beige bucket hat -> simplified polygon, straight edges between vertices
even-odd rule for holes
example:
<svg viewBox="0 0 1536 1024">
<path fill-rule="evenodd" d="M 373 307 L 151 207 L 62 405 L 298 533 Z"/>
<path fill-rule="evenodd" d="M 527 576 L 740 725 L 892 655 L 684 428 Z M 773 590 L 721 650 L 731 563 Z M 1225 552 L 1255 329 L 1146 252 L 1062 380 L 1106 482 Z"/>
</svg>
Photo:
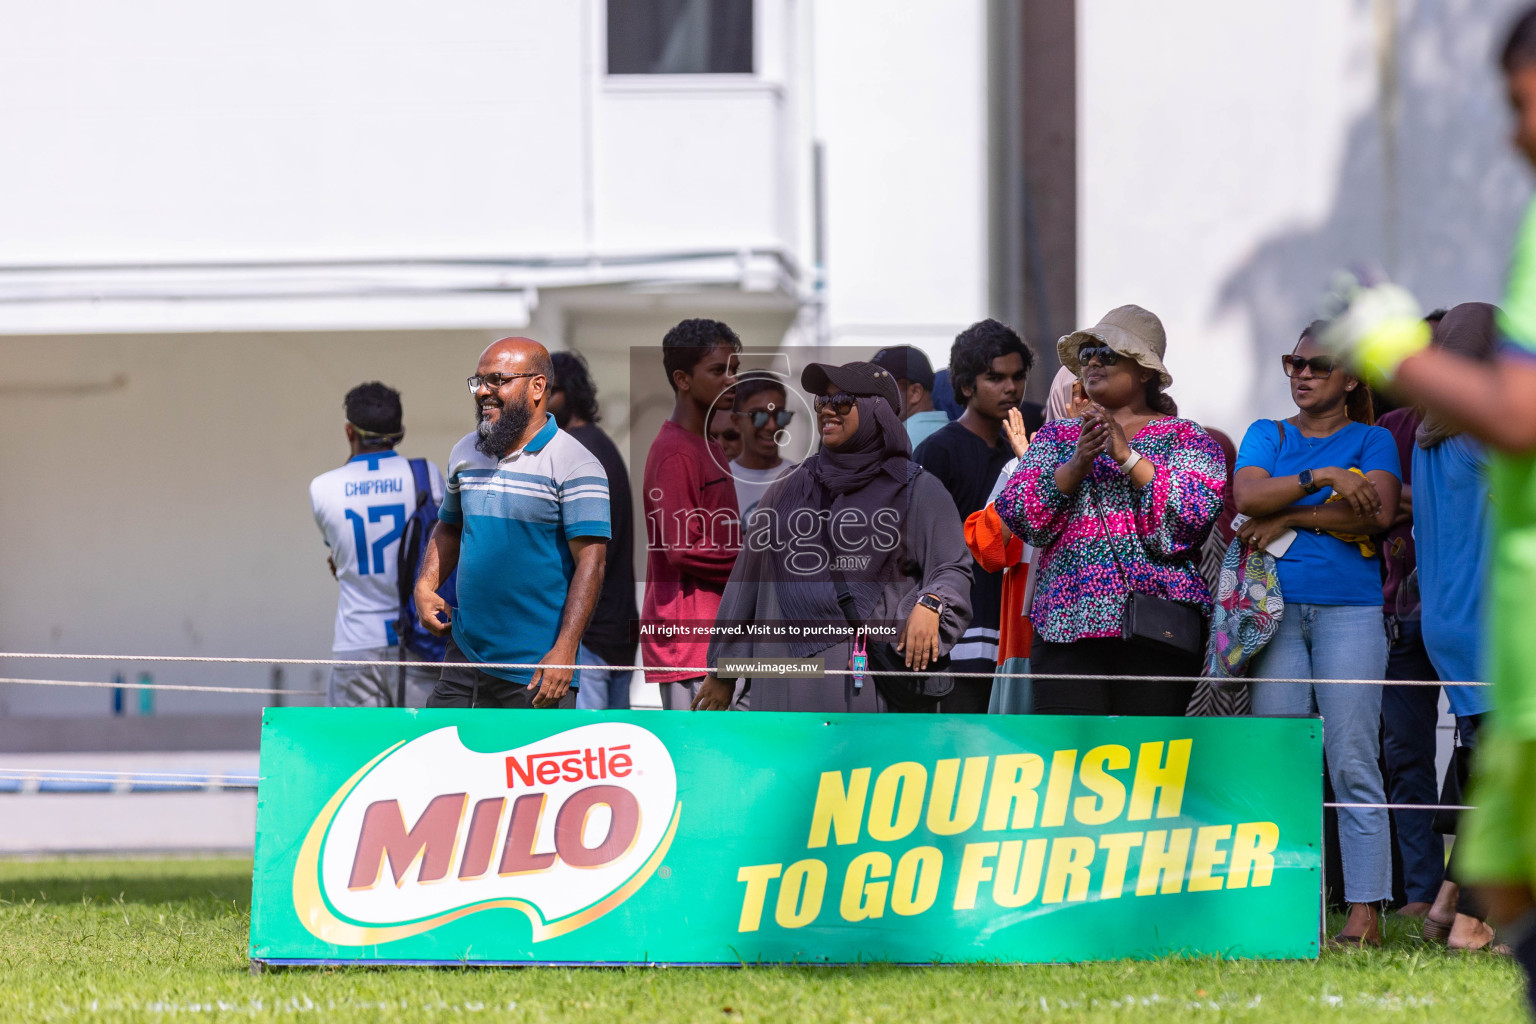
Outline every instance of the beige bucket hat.
<svg viewBox="0 0 1536 1024">
<path fill-rule="evenodd" d="M 1078 349 L 1085 343 L 1096 341 L 1133 360 L 1141 366 L 1158 372 L 1163 388 L 1172 386 L 1172 378 L 1161 360 L 1166 350 L 1166 336 L 1162 323 L 1156 315 L 1142 307 L 1130 303 L 1108 312 L 1094 327 L 1075 331 L 1060 338 L 1056 344 L 1060 363 L 1079 376 L 1082 369 L 1077 357 Z"/>
</svg>

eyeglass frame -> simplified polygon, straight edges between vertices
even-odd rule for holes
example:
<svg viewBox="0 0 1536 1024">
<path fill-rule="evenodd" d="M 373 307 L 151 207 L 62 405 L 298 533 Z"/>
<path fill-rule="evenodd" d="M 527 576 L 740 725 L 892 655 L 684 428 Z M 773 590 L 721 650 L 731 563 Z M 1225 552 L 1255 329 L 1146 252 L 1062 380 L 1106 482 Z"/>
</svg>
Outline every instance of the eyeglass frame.
<svg viewBox="0 0 1536 1024">
<path fill-rule="evenodd" d="M 490 387 L 493 392 L 498 391 L 514 380 L 522 378 L 546 376 L 546 374 L 534 372 L 510 374 L 495 373 L 482 375 L 478 374 L 472 375 L 466 379 L 471 394 L 476 394 L 482 384 Z M 489 384 L 489 378 L 501 378 L 501 383 L 493 385 Z"/>
<path fill-rule="evenodd" d="M 1303 370 L 1311 368 L 1314 379 L 1323 380 L 1329 379 L 1335 370 L 1339 368 L 1338 363 L 1333 357 L 1322 355 L 1311 357 L 1305 359 L 1292 353 L 1281 356 L 1283 370 L 1289 379 L 1299 379 Z M 1317 365 L 1320 360 L 1327 363 L 1326 368 L 1321 368 Z M 1298 365 L 1295 373 L 1291 369 L 1293 361 Z"/>
</svg>

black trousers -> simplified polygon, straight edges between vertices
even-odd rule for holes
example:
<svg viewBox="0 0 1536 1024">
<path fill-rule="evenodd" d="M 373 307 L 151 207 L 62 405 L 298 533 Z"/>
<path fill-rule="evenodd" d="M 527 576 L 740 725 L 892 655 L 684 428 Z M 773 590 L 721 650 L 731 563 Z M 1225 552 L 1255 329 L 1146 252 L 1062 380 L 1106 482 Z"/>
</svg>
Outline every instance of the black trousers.
<svg viewBox="0 0 1536 1024">
<path fill-rule="evenodd" d="M 1385 790 L 1389 803 L 1434 805 L 1440 802 L 1435 760 L 1440 691 L 1438 687 L 1384 685 L 1381 693 L 1382 736 L 1381 745 Z M 1404 902 L 1433 902 L 1442 884 L 1446 861 L 1444 838 L 1432 832 L 1433 811 L 1393 810 L 1391 814 L 1401 866 L 1401 888 Z M 1385 680 L 1431 680 L 1439 678 L 1423 644 L 1420 622 L 1389 615 L 1387 619 L 1389 648 Z"/>
<path fill-rule="evenodd" d="M 1033 679 L 1033 711 L 1038 714 L 1165 716 L 1184 717 L 1195 683 L 1140 681 L 1135 676 L 1159 675 L 1198 676 L 1203 660 L 1201 652 L 1184 652 L 1159 644 L 1108 638 L 1091 638 L 1068 643 L 1043 642 L 1037 638 L 1032 646 L 1030 660 Z M 1102 675 L 1116 678 L 1090 681 L 1048 678 L 1053 672 L 1065 675 Z"/>
<path fill-rule="evenodd" d="M 427 703 L 427 708 L 477 708 L 534 709 L 533 698 L 535 694 L 530 686 L 500 678 L 475 668 L 456 668 L 444 667 L 437 685 Z M 445 662 L 463 662 L 469 660 L 450 638 L 445 653 Z M 564 709 L 575 709 L 577 691 L 570 688 L 555 706 Z"/>
</svg>

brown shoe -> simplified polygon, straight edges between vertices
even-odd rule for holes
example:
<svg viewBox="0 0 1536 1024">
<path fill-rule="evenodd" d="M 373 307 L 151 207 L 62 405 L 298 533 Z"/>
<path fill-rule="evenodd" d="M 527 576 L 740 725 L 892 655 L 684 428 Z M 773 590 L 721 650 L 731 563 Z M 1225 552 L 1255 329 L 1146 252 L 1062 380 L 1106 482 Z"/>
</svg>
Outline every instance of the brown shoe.
<svg viewBox="0 0 1536 1024">
<path fill-rule="evenodd" d="M 1426 914 L 1422 925 L 1421 938 L 1425 941 L 1447 946 L 1454 921 L 1442 921 Z"/>
</svg>

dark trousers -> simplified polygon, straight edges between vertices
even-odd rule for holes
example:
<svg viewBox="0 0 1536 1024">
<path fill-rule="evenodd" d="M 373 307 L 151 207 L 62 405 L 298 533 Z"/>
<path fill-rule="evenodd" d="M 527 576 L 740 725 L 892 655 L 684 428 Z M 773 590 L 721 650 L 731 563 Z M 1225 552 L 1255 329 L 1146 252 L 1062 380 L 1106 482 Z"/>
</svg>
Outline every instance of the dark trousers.
<svg viewBox="0 0 1536 1024">
<path fill-rule="evenodd" d="M 1445 869 L 1445 879 L 1459 885 L 1456 913 L 1474 917 L 1480 920 L 1486 920 L 1487 912 L 1473 887 L 1461 884 L 1457 871 L 1459 843 L 1453 842 Z M 1457 717 L 1457 745 L 1475 749 L 1480 728 L 1486 720 L 1486 713 Z M 1467 799 L 1468 793 L 1462 792 L 1461 800 Z M 1455 771 L 1454 763 L 1449 770 Z M 1456 812 L 1458 819 L 1460 812 Z"/>
<path fill-rule="evenodd" d="M 503 679 L 475 668 L 445 667 L 436 687 L 425 705 L 429 708 L 478 708 L 533 709 L 534 689 L 527 685 Z M 445 653 L 445 662 L 463 662 L 469 660 L 450 638 Z M 577 690 L 569 689 L 554 708 L 571 709 L 576 707 Z"/>
<path fill-rule="evenodd" d="M 968 677 L 955 679 L 952 691 L 938 702 L 937 712 L 943 714 L 987 714 L 989 710 L 993 679 Z M 996 663 L 990 659 L 966 659 L 951 662 L 950 670 L 969 672 L 981 671 L 990 672 L 996 670 Z"/>
<path fill-rule="evenodd" d="M 1034 712 L 1038 714 L 1184 716 L 1195 684 L 1191 682 L 1158 682 L 1138 680 L 1135 676 L 1198 676 L 1203 660 L 1201 652 L 1184 652 L 1159 644 L 1104 638 L 1085 639 L 1069 643 L 1046 643 L 1036 638 L 1031 649 L 1030 668 L 1037 674 L 1033 681 Z M 1094 674 L 1118 678 L 1091 681 L 1048 678 L 1054 673 L 1077 675 Z"/>
<path fill-rule="evenodd" d="M 1382 693 L 1382 750 L 1385 790 L 1390 804 L 1437 804 L 1439 793 L 1435 761 L 1440 687 L 1423 686 L 1384 686 Z M 1432 831 L 1433 811 L 1395 810 L 1391 812 L 1402 869 L 1403 896 L 1406 902 L 1434 902 L 1444 876 L 1445 846 L 1443 838 Z M 1388 615 L 1389 655 L 1384 680 L 1434 680 L 1438 677 L 1423 645 L 1420 622 Z"/>
</svg>

